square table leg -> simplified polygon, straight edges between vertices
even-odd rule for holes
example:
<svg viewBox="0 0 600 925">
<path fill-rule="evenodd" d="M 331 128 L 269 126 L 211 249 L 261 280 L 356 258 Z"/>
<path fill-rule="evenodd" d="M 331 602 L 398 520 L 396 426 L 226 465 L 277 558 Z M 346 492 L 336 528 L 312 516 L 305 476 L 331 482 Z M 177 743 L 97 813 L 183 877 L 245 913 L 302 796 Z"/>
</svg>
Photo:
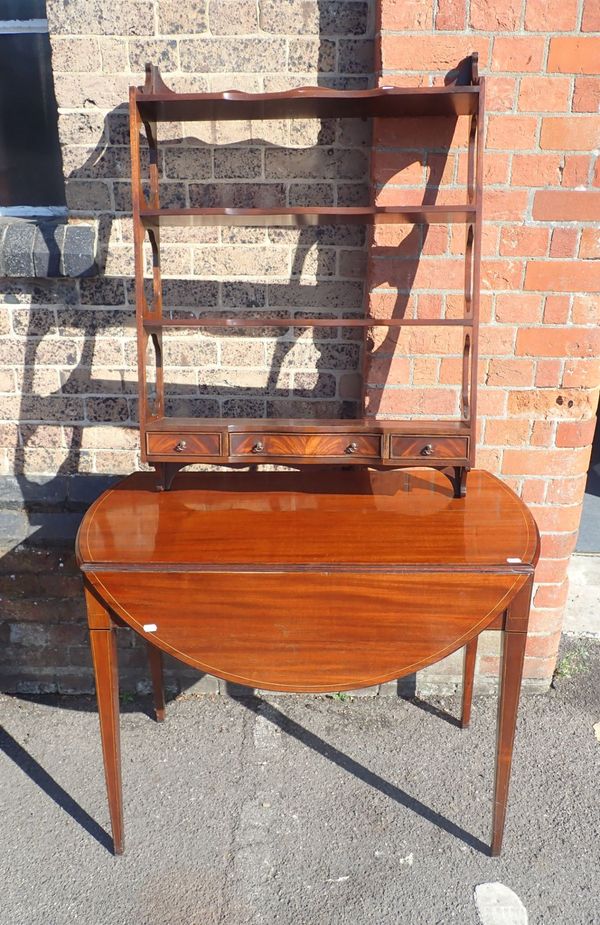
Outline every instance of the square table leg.
<svg viewBox="0 0 600 925">
<path fill-rule="evenodd" d="M 470 722 L 475 670 L 476 659 L 478 643 L 478 636 L 475 636 L 465 647 L 464 654 L 461 723 L 461 728 L 467 728 Z"/>
<path fill-rule="evenodd" d="M 116 637 L 116 628 L 109 612 L 90 588 L 86 586 L 85 591 L 92 656 L 93 660 L 105 775 L 113 840 L 114 854 L 122 854 L 124 849 L 124 838 L 119 719 L 119 691 Z"/>
<path fill-rule="evenodd" d="M 164 689 L 162 651 L 148 641 L 147 648 L 153 692 L 156 721 L 160 722 L 164 721 L 166 709 Z"/>
<path fill-rule="evenodd" d="M 527 630 L 533 581 L 532 576 L 514 598 L 507 610 L 505 628 L 503 632 L 498 710 L 496 765 L 492 836 L 490 852 L 492 856 L 499 856 L 501 851 L 506 813 L 518 708 L 527 636 Z"/>
</svg>

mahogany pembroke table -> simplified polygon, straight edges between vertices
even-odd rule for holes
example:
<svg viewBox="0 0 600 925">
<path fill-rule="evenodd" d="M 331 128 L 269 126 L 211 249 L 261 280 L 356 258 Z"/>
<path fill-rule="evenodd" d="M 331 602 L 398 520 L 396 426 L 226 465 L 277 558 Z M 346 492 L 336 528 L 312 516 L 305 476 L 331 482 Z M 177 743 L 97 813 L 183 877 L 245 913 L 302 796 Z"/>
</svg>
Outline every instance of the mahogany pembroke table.
<svg viewBox="0 0 600 925">
<path fill-rule="evenodd" d="M 153 473 L 132 474 L 103 494 L 87 512 L 78 534 L 77 553 L 84 576 L 106 778 L 115 853 L 123 852 L 123 817 L 120 766 L 118 676 L 115 628 L 126 624 L 146 639 L 149 649 L 157 719 L 165 718 L 160 655 L 164 651 L 201 670 L 252 688 L 296 692 L 341 691 L 374 685 L 410 674 L 465 646 L 462 725 L 469 723 L 478 634 L 491 628 L 503 632 L 491 855 L 501 850 L 534 568 L 539 552 L 539 534 L 529 510 L 507 486 L 486 471 L 472 470 L 466 497 L 456 499 L 450 482 L 438 470 L 329 470 L 180 473 L 169 492 L 156 492 Z"/>
</svg>

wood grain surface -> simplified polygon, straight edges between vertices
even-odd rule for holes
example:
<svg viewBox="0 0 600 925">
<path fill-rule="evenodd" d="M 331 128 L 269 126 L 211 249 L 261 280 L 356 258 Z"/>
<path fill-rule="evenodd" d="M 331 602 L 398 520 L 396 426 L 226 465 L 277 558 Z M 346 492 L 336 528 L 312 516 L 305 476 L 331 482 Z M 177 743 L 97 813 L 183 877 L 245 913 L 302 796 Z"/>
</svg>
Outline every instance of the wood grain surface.
<svg viewBox="0 0 600 925">
<path fill-rule="evenodd" d="M 421 574 L 338 573 L 168 572 L 118 572 L 87 573 L 88 579 L 106 603 L 134 629 L 160 648 L 202 671 L 258 689 L 317 692 L 358 688 L 378 684 L 416 671 L 460 648 L 493 621 L 527 579 L 526 575 L 461 574 L 452 571 L 429 574 L 425 583 Z M 148 633 L 144 625 L 157 626 Z"/>
<path fill-rule="evenodd" d="M 422 568 L 498 569 L 516 573 L 532 567 L 537 560 L 539 539 L 536 525 L 526 505 L 501 481 L 485 471 L 472 470 L 467 498 L 455 499 L 450 484 L 441 473 L 427 469 L 381 472 L 368 469 L 342 471 L 327 469 L 315 471 L 179 473 L 170 492 L 155 492 L 153 473 L 135 473 L 101 496 L 84 516 L 77 539 L 77 557 L 84 570 L 113 566 L 155 569 L 185 566 L 195 570 L 227 569 L 365 569 L 389 571 Z"/>
</svg>

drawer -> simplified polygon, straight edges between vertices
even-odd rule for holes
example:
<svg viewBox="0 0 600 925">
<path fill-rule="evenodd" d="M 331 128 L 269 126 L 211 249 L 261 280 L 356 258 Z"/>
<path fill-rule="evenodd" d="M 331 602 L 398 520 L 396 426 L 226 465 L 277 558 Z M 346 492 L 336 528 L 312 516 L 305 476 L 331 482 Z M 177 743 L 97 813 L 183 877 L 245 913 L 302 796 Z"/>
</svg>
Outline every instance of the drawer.
<svg viewBox="0 0 600 925">
<path fill-rule="evenodd" d="M 432 459 L 432 460 L 445 459 L 466 458 L 468 454 L 468 437 L 391 435 L 390 454 L 391 458 Z"/>
<path fill-rule="evenodd" d="M 326 434 L 244 433 L 230 434 L 230 456 L 287 457 L 309 457 L 376 458 L 380 456 L 380 436 L 373 434 Z"/>
<path fill-rule="evenodd" d="M 164 433 L 146 433 L 147 453 L 154 456 L 171 456 L 175 458 L 221 456 L 221 436 L 219 432 L 207 433 Z"/>
</svg>

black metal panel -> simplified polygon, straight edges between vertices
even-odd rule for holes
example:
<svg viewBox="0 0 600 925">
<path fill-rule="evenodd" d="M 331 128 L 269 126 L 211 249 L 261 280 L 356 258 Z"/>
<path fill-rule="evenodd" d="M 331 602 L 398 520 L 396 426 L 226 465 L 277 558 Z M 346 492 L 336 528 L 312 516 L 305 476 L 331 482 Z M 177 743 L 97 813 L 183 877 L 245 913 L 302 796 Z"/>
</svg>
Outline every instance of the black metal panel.
<svg viewBox="0 0 600 925">
<path fill-rule="evenodd" d="M 0 20 L 17 20 L 40 19 L 46 18 L 46 4 L 45 0 L 0 0 Z"/>
<path fill-rule="evenodd" d="M 0 206 L 38 205 L 64 206 L 66 201 L 57 126 L 57 109 L 52 80 L 50 43 L 48 34 L 0 34 Z"/>
</svg>

